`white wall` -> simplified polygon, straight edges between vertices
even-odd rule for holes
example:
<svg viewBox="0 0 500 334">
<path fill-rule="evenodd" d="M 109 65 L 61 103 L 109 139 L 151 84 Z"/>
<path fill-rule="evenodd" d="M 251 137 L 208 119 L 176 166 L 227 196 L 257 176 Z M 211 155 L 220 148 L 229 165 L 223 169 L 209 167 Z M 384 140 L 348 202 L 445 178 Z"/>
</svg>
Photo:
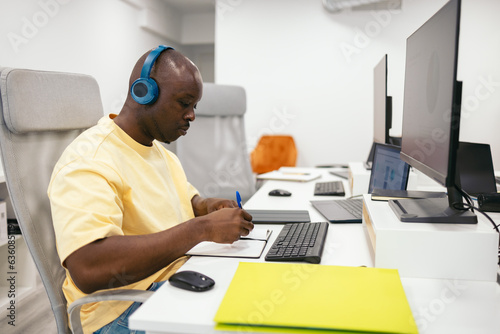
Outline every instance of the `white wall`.
<svg viewBox="0 0 500 334">
<path fill-rule="evenodd" d="M 394 98 L 394 135 L 400 134 L 403 90 L 405 43 L 406 37 L 444 4 L 446 0 L 403 0 L 403 10 L 394 12 L 357 12 L 332 15 L 323 10 L 319 0 L 217 0 L 215 66 L 216 82 L 244 85 L 248 94 L 247 135 L 251 150 L 262 133 L 289 133 L 295 136 L 299 151 L 299 165 L 365 160 L 370 146 L 372 134 L 372 85 L 373 67 L 385 52 L 389 54 L 389 92 Z M 145 50 L 162 43 L 173 45 L 198 63 L 206 81 L 213 81 L 211 59 L 214 53 L 208 26 L 212 21 L 209 15 L 199 19 L 193 14 L 180 23 L 185 28 L 162 35 L 141 28 L 141 6 L 154 6 L 160 0 L 0 0 L 0 66 L 30 68 L 91 74 L 99 81 L 105 113 L 118 112 L 125 98 L 130 71 L 136 60 Z M 496 169 L 500 168 L 500 143 L 496 130 L 500 124 L 500 40 L 496 35 L 500 27 L 497 15 L 500 10 L 500 0 L 463 0 L 459 78 L 464 81 L 464 107 L 461 140 L 491 143 Z M 199 38 L 193 28 L 197 22 L 202 24 Z M 180 36 L 177 42 L 167 38 L 168 34 Z M 209 43 L 204 45 L 190 45 L 193 43 Z M 358 52 L 349 55 L 345 50 Z"/>
<path fill-rule="evenodd" d="M 20 1 L 0 0 L 0 66 L 82 73 L 95 76 L 100 86 L 105 113 L 119 113 L 127 93 L 130 73 L 137 59 L 146 51 L 160 44 L 168 44 L 192 58 L 197 58 L 199 52 L 204 55 L 213 51 L 213 46 L 199 46 L 187 46 L 166 36 L 177 36 L 181 39 L 183 22 L 179 19 L 172 31 L 165 31 L 163 36 L 153 31 L 161 29 L 160 23 L 152 19 L 148 21 L 144 13 L 154 11 L 159 17 L 176 16 L 156 0 L 130 0 L 126 1 L 116 0 L 26 0 Z M 205 66 L 207 73 L 213 73 L 213 68 Z M 157 8 L 143 10 L 152 6 Z M 195 40 L 191 37 L 190 44 Z M 213 74 L 208 75 L 213 78 Z"/>
<path fill-rule="evenodd" d="M 151 47 L 166 41 L 137 27 L 137 9 L 121 1 L 102 1 L 96 0 L 86 1 L 76 0 L 65 3 L 54 1 L 18 1 L 0 0 L 1 15 L 0 66 L 83 73 L 94 76 L 99 82 L 105 112 L 119 112 L 127 92 L 130 72 L 138 57 Z M 52 12 L 48 16 L 40 3 L 51 4 Z"/>
<path fill-rule="evenodd" d="M 216 7 L 215 80 L 219 83 L 243 85 L 248 93 L 247 134 L 251 150 L 262 133 L 288 133 L 295 137 L 299 153 L 298 164 L 305 166 L 337 162 L 366 160 L 372 139 L 373 85 L 373 68 L 386 52 L 389 56 L 389 72 L 388 93 L 393 96 L 393 135 L 400 135 L 401 131 L 406 38 L 442 6 L 447 0 L 403 0 L 402 9 L 396 11 L 348 12 L 340 14 L 328 14 L 321 6 L 321 1 L 301 0 L 217 0 Z M 500 40 L 498 36 L 500 25 L 497 15 L 500 11 L 500 2 L 495 0 L 463 0 L 458 80 L 464 80 L 463 96 L 464 100 L 461 140 L 491 143 L 495 167 L 500 169 Z"/>
</svg>

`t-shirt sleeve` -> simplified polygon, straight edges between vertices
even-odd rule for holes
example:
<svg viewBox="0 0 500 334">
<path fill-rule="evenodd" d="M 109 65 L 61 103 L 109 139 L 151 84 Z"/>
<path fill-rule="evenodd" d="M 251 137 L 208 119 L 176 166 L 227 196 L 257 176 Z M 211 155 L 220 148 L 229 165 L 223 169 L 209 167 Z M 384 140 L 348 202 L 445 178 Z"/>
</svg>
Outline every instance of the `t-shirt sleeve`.
<svg viewBox="0 0 500 334">
<path fill-rule="evenodd" d="M 123 235 L 122 226 L 123 217 L 122 210 L 122 200 L 119 194 L 123 193 L 123 189 L 118 189 L 121 185 L 121 181 L 117 175 L 108 169 L 96 164 L 90 165 L 82 163 L 77 167 L 70 164 L 61 169 L 52 180 L 47 191 L 51 201 L 51 207 L 58 251 L 62 263 L 74 251 L 96 240 L 115 235 Z"/>
</svg>

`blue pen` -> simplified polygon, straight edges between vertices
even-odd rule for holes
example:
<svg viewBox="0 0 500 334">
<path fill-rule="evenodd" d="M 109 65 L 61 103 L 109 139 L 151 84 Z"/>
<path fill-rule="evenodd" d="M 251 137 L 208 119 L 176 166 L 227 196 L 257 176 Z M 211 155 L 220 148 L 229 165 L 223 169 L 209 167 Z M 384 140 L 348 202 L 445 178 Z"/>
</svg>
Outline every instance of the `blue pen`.
<svg viewBox="0 0 500 334">
<path fill-rule="evenodd" d="M 236 193 L 236 197 L 238 205 L 240 209 L 242 208 L 241 201 L 241 197 L 239 192 L 237 190 Z"/>
</svg>

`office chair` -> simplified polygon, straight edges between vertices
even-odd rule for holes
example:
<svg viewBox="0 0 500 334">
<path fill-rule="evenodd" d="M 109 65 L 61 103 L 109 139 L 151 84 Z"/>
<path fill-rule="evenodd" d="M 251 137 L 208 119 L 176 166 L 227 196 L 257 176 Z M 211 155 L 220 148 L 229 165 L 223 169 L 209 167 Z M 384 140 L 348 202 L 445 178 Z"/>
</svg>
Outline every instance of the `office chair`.
<svg viewBox="0 0 500 334">
<path fill-rule="evenodd" d="M 82 333 L 80 318 L 80 307 L 86 303 L 107 300 L 122 300 L 143 302 L 151 295 L 151 291 L 120 290 L 99 292 L 89 295 L 74 302 L 68 309 L 66 300 L 62 291 L 62 285 L 65 278 L 65 271 L 61 265 L 57 251 L 47 190 L 53 168 L 66 146 L 77 136 L 87 128 L 93 126 L 104 115 L 98 85 L 94 78 L 85 75 L 6 68 L 0 68 L 0 115 L 0 146 L 7 186 L 14 212 L 20 226 L 22 234 L 35 263 L 48 296 L 55 317 L 58 333 L 71 333 L 69 325 L 68 312 L 70 312 L 71 324 L 74 333 Z"/>
<path fill-rule="evenodd" d="M 215 197 L 235 199 L 235 192 L 239 191 L 244 202 L 256 192 L 255 177 L 252 172 L 247 150 L 244 123 L 244 117 L 246 110 L 246 93 L 242 87 L 229 85 L 222 85 L 211 83 L 204 83 L 203 90 L 203 96 L 195 111 L 196 117 L 187 135 L 178 139 L 176 153 L 180 160 L 190 183 L 194 185 L 203 197 Z"/>
<path fill-rule="evenodd" d="M 251 163 L 253 171 L 258 174 L 264 173 L 279 169 L 281 167 L 293 167 L 296 165 L 297 153 L 295 142 L 292 136 L 288 135 L 263 135 L 259 140 L 255 148 L 251 153 Z"/>
</svg>

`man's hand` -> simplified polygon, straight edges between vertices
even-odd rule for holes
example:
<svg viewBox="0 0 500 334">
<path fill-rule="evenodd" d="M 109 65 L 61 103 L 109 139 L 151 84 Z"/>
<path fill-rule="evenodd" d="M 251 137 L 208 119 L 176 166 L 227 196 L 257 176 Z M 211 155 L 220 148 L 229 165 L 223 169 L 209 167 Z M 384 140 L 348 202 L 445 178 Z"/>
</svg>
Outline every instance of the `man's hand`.
<svg viewBox="0 0 500 334">
<path fill-rule="evenodd" d="M 197 195 L 191 200 L 195 215 L 200 218 L 200 223 L 203 224 L 206 240 L 221 243 L 232 243 L 237 240 L 242 236 L 246 236 L 253 229 L 252 216 L 244 210 L 239 208 L 237 202 L 233 200 L 218 198 L 203 198 Z"/>
<path fill-rule="evenodd" d="M 197 195 L 192 198 L 191 202 L 195 215 L 196 216 L 200 216 L 205 215 L 224 208 L 238 208 L 237 201 L 220 198 L 203 198 Z"/>
<path fill-rule="evenodd" d="M 204 216 L 203 223 L 205 227 L 207 241 L 212 241 L 220 243 L 232 243 L 240 239 L 240 237 L 248 235 L 253 228 L 252 217 L 249 213 L 242 209 L 236 208 L 223 208 Z"/>
<path fill-rule="evenodd" d="M 219 198 L 208 198 L 206 199 L 207 205 L 207 212 L 209 213 L 225 208 L 238 208 L 238 205 L 236 201 L 232 200 L 225 199 Z"/>
</svg>

